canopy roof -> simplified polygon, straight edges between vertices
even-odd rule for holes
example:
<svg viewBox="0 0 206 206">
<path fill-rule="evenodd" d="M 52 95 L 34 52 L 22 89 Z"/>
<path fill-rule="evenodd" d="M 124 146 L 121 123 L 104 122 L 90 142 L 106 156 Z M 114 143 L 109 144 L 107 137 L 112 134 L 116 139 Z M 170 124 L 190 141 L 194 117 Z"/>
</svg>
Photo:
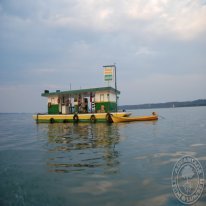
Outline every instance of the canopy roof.
<svg viewBox="0 0 206 206">
<path fill-rule="evenodd" d="M 102 92 L 100 91 L 104 92 L 102 91 L 113 92 L 119 94 L 120 94 L 120 91 L 113 89 L 115 88 L 109 87 L 101 87 L 97 88 L 90 88 L 86 89 L 74 90 L 62 91 L 58 90 L 55 92 L 49 92 L 48 90 L 44 90 L 46 91 L 40 95 L 45 97 L 52 96 L 56 96 L 69 95 L 73 95 L 71 96 L 76 95 L 83 94 L 85 96 L 90 96 L 91 93 Z"/>
</svg>

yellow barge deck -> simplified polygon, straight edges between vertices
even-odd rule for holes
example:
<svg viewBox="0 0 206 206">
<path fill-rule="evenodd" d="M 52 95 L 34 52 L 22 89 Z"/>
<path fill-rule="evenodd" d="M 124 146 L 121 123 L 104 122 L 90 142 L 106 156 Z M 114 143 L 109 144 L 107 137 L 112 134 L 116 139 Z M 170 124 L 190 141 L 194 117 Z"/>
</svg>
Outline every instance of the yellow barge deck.
<svg viewBox="0 0 206 206">
<path fill-rule="evenodd" d="M 112 120 L 110 114 L 114 115 L 112 116 L 123 117 L 127 117 L 132 114 L 131 113 L 125 112 L 115 112 L 111 113 L 90 113 L 80 114 L 82 113 L 74 114 L 40 114 L 40 113 L 33 115 L 33 119 L 36 120 L 37 123 L 64 123 L 71 122 L 75 123 L 82 122 L 89 122 L 93 123 L 100 122 L 112 122 Z"/>
</svg>

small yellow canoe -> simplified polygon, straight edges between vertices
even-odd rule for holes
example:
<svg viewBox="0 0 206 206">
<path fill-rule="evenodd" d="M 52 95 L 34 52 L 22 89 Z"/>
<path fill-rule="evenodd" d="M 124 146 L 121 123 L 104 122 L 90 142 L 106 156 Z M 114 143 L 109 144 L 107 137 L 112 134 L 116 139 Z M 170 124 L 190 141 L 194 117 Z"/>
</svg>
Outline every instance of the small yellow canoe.
<svg viewBox="0 0 206 206">
<path fill-rule="evenodd" d="M 116 116 L 112 114 L 111 115 L 112 121 L 115 123 L 121 122 L 125 122 L 140 121 L 149 121 L 158 120 L 158 115 L 154 112 L 153 111 L 152 115 L 148 116 L 137 116 L 131 117 L 133 116 L 129 117 L 122 117 Z"/>
</svg>

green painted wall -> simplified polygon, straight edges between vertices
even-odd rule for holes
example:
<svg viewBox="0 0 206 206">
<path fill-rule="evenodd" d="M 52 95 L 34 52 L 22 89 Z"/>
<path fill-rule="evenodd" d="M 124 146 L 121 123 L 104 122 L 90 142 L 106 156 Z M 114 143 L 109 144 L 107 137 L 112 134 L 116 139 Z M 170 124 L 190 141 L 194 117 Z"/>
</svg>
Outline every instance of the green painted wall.
<svg viewBox="0 0 206 206">
<path fill-rule="evenodd" d="M 116 108 L 116 103 L 114 102 L 103 102 L 99 103 L 95 103 L 95 109 L 98 113 L 98 110 L 101 110 L 101 105 L 104 105 L 105 111 L 106 112 L 115 112 Z"/>
<path fill-rule="evenodd" d="M 56 105 L 52 105 L 49 107 L 48 108 L 48 114 L 59 114 L 59 105 L 58 104 Z"/>
</svg>

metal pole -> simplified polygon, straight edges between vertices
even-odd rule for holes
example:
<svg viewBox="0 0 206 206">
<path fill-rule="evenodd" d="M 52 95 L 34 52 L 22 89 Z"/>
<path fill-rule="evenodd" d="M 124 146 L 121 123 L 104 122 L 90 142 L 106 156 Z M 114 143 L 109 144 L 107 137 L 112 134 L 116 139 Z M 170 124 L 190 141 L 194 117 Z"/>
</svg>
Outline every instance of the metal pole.
<svg viewBox="0 0 206 206">
<path fill-rule="evenodd" d="M 116 101 L 116 113 L 117 111 L 117 80 L 116 69 L 116 65 L 114 63 L 115 75 L 115 87 Z"/>
</svg>

